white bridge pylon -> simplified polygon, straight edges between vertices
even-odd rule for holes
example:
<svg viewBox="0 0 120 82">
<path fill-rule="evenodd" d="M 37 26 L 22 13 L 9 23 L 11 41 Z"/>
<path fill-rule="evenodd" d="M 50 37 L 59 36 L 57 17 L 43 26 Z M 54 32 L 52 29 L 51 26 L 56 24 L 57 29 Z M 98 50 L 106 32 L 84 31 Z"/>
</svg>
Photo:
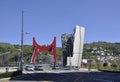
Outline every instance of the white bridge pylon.
<svg viewBox="0 0 120 82">
<path fill-rule="evenodd" d="M 85 28 L 80 26 L 76 25 L 74 33 L 74 37 L 73 48 L 73 57 L 67 57 L 67 66 L 71 66 L 80 67 L 81 66 L 82 54 L 83 50 L 84 38 Z"/>
</svg>

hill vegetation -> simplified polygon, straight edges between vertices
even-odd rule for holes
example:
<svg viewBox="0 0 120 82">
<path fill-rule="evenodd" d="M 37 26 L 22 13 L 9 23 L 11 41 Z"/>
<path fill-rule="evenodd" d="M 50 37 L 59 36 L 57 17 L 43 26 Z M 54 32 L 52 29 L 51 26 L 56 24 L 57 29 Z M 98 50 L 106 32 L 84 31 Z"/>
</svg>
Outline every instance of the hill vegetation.
<svg viewBox="0 0 120 82">
<path fill-rule="evenodd" d="M 87 44 L 84 45 L 83 53 L 83 57 L 86 58 L 86 57 L 95 55 L 96 52 L 94 51 L 98 51 L 98 52 L 102 51 L 106 54 L 103 55 L 107 55 L 118 56 L 120 55 L 120 43 L 114 43 L 104 42 L 98 41 L 100 42 L 95 42 Z"/>
<path fill-rule="evenodd" d="M 14 62 L 18 62 L 20 57 L 21 46 L 17 44 L 11 45 L 13 44 L 5 43 L 0 43 L 0 55 L 2 55 L 4 53 L 9 51 L 10 52 L 9 57 L 9 63 Z M 32 54 L 32 49 L 33 51 L 32 46 L 33 45 L 24 45 L 23 52 L 23 58 L 25 63 L 30 63 L 31 58 Z M 40 52 L 40 54 L 39 52 L 37 56 L 36 59 L 37 57 L 36 61 L 40 60 L 42 60 L 40 59 L 45 60 L 45 58 L 48 58 L 49 52 Z M 56 52 L 57 50 L 57 59 L 61 60 L 59 59 L 61 59 L 62 49 L 61 47 L 57 47 Z"/>
<path fill-rule="evenodd" d="M 120 43 L 114 43 L 104 42 L 98 41 L 100 42 L 96 42 L 84 44 L 83 54 L 83 58 L 85 59 L 89 59 L 95 57 L 96 54 L 98 55 L 101 54 L 101 53 L 98 54 L 98 52 L 103 51 L 104 52 L 103 56 L 109 55 L 110 56 L 120 56 Z M 9 58 L 9 63 L 14 62 L 18 62 L 20 55 L 20 45 L 16 44 L 13 45 L 8 43 L 0 43 L 0 55 L 3 53 L 10 51 Z M 23 58 L 25 63 L 30 63 L 31 58 L 32 54 L 32 46 L 30 45 L 24 45 L 24 49 L 23 52 L 24 50 Z M 36 60 L 39 64 L 41 61 L 48 62 L 49 62 L 48 60 L 50 59 L 49 54 L 48 52 L 41 52 L 43 53 L 39 53 L 39 55 L 38 55 Z M 61 47 L 57 47 L 57 59 L 60 60 L 61 60 L 62 56 L 62 49 Z"/>
</svg>

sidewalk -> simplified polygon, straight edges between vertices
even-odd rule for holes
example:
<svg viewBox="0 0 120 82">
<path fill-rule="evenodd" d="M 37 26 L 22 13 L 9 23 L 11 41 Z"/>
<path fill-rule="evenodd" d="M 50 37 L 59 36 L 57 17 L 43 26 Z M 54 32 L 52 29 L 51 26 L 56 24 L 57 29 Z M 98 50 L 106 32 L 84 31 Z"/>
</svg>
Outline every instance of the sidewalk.
<svg viewBox="0 0 120 82">
<path fill-rule="evenodd" d="M 9 82 L 9 81 L 11 77 L 6 78 L 0 79 L 0 82 Z"/>
<path fill-rule="evenodd" d="M 88 70 L 87 68 L 81 68 L 78 70 L 82 72 L 93 71 L 99 71 L 96 69 L 92 69 Z"/>
<path fill-rule="evenodd" d="M 0 67 L 0 73 L 5 73 L 6 71 L 6 67 Z M 17 68 L 15 67 L 10 67 L 8 71 L 9 72 L 13 71 L 17 71 Z"/>
</svg>

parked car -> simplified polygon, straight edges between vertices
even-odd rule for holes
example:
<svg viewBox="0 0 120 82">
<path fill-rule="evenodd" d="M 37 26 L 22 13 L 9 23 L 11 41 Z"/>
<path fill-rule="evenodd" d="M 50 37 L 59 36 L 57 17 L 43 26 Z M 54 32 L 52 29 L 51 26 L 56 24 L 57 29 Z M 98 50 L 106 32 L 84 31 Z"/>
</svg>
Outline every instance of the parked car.
<svg viewBox="0 0 120 82">
<path fill-rule="evenodd" d="M 35 65 L 35 66 L 34 70 L 41 71 L 43 71 L 43 66 L 41 65 Z"/>
<path fill-rule="evenodd" d="M 56 64 L 57 65 L 51 64 L 50 63 L 50 67 L 53 69 L 60 69 L 60 66 Z"/>
<path fill-rule="evenodd" d="M 33 71 L 34 69 L 34 65 L 27 65 L 25 68 L 25 70 L 29 71 Z"/>
</svg>

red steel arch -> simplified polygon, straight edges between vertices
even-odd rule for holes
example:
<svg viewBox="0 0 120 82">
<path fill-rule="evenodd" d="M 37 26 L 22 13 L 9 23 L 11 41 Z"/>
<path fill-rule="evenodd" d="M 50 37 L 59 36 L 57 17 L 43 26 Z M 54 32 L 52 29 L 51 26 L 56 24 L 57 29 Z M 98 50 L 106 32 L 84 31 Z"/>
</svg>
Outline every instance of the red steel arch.
<svg viewBox="0 0 120 82">
<path fill-rule="evenodd" d="M 31 63 L 34 64 L 35 62 L 35 57 L 37 56 L 38 52 L 48 51 L 49 52 L 53 55 L 54 59 L 54 64 L 56 64 L 56 38 L 55 36 L 53 42 L 49 45 L 48 46 L 44 46 L 38 45 L 35 39 L 35 37 L 33 37 L 33 52 L 31 60 Z"/>
</svg>

